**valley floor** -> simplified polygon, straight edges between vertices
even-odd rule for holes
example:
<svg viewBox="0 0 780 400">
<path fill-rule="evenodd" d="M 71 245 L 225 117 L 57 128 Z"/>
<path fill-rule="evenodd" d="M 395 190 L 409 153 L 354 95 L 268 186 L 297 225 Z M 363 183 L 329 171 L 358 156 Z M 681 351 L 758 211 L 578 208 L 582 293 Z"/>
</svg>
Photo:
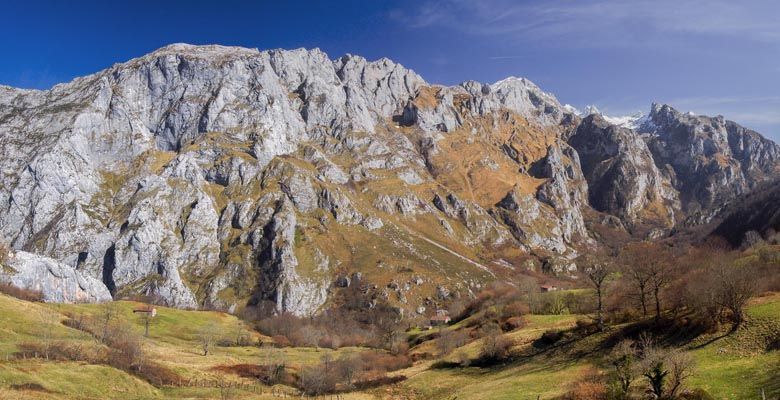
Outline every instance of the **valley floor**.
<svg viewBox="0 0 780 400">
<path fill-rule="evenodd" d="M 271 387 L 215 369 L 219 366 L 263 363 L 272 358 L 282 358 L 292 370 L 318 364 L 324 354 L 330 354 L 334 359 L 343 354 L 378 350 L 359 348 L 344 348 L 337 350 L 306 348 L 275 348 L 254 346 L 214 347 L 208 356 L 203 356 L 197 340 L 198 332 L 207 324 L 217 325 L 224 334 L 243 335 L 255 343 L 271 340 L 248 328 L 236 317 L 221 313 L 160 308 L 144 344 L 149 357 L 179 374 L 184 381 L 181 385 L 159 386 L 110 366 L 68 361 L 48 361 L 41 358 L 18 358 L 19 345 L 42 339 L 94 346 L 96 341 L 89 334 L 62 324 L 65 319 L 98 314 L 100 305 L 58 305 L 27 302 L 0 294 L 0 399 L 272 399 L 279 393 L 294 393 L 293 389 L 279 385 Z M 371 399 L 392 398 L 423 399 L 553 399 L 565 393 L 585 376 L 609 373 L 611 368 L 604 360 L 603 344 L 619 326 L 604 333 L 590 335 L 547 348 L 535 348 L 534 343 L 546 330 L 572 328 L 580 315 L 529 315 L 526 326 L 509 334 L 515 342 L 513 362 L 489 368 L 465 367 L 447 367 L 430 359 L 419 361 L 409 368 L 390 373 L 407 377 L 400 383 L 357 393 L 342 394 L 340 399 Z M 765 348 L 764 343 L 780 334 L 780 294 L 770 294 L 754 299 L 748 310 L 749 321 L 736 332 L 723 331 L 697 337 L 681 346 L 696 359 L 696 372 L 688 386 L 703 388 L 718 399 L 741 399 L 760 398 L 759 390 L 764 389 L 769 399 L 780 395 L 780 351 Z M 130 302 L 117 302 L 119 312 L 139 332 L 144 332 L 141 322 L 132 311 L 139 304 Z M 453 351 L 443 361 L 453 361 L 463 353 L 474 357 L 480 348 L 477 340 Z M 410 350 L 411 354 L 436 354 L 434 341 L 426 341 Z M 411 335 L 425 335 L 429 332 L 412 332 Z"/>
</svg>

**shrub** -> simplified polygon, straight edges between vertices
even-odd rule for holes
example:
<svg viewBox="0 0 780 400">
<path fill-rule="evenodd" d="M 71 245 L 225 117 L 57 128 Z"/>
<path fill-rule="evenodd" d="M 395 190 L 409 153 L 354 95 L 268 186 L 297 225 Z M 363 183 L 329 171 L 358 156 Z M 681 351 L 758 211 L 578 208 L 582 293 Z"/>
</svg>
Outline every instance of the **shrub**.
<svg viewBox="0 0 780 400">
<path fill-rule="evenodd" d="M 0 266 L 3 266 L 7 264 L 9 253 L 10 253 L 10 249 L 8 245 L 4 242 L 0 241 Z"/>
<path fill-rule="evenodd" d="M 335 373 L 319 366 L 311 366 L 303 369 L 300 373 L 298 381 L 298 388 L 308 395 L 317 396 L 335 392 L 337 381 L 337 377 Z"/>
<path fill-rule="evenodd" d="M 464 345 L 468 340 L 469 336 L 465 331 L 461 330 L 448 330 L 442 332 L 439 336 L 436 342 L 438 350 L 440 355 L 445 355 L 449 353 L 456 348 Z"/>
<path fill-rule="evenodd" d="M 138 370 L 143 366 L 144 356 L 141 339 L 128 330 L 120 334 L 114 336 L 108 344 L 110 348 L 108 358 L 108 362 L 111 366 L 128 371 L 134 371 Z"/>
<path fill-rule="evenodd" d="M 360 358 L 365 366 L 369 369 L 372 370 L 384 372 L 390 372 L 409 367 L 413 364 L 411 360 L 407 355 L 393 355 L 384 353 L 368 352 L 360 352 Z"/>
<path fill-rule="evenodd" d="M 356 380 L 356 376 L 365 368 L 363 361 L 360 357 L 356 356 L 342 355 L 339 359 L 334 362 L 333 367 L 336 373 L 345 386 L 351 388 L 354 384 Z"/>
<path fill-rule="evenodd" d="M 489 365 L 499 363 L 508 360 L 510 356 L 510 350 L 514 343 L 511 339 L 504 335 L 496 334 L 492 334 L 484 337 L 481 347 L 478 362 L 482 365 Z"/>
<path fill-rule="evenodd" d="M 504 306 L 502 313 L 502 316 L 505 318 L 520 317 L 530 313 L 530 307 L 525 302 L 519 301 L 514 301 Z"/>
<path fill-rule="evenodd" d="M 710 394 L 705 390 L 700 388 L 698 388 L 690 391 L 684 392 L 679 396 L 680 399 L 689 400 L 715 400 L 715 397 Z"/>
<path fill-rule="evenodd" d="M 382 376 L 371 379 L 363 380 L 360 381 L 355 384 L 355 389 L 362 390 L 391 385 L 404 381 L 406 377 L 402 375 L 395 375 L 393 376 Z"/>
<path fill-rule="evenodd" d="M 22 300 L 34 302 L 40 302 L 43 300 L 43 296 L 41 292 L 27 289 L 19 288 L 7 283 L 0 283 L 0 292 L 15 298 Z"/>
<path fill-rule="evenodd" d="M 556 330 L 546 330 L 542 335 L 538 341 L 541 345 L 545 346 L 549 346 L 555 344 L 563 338 L 563 332 Z"/>
<path fill-rule="evenodd" d="M 501 325 L 501 329 L 506 332 L 514 330 L 521 328 L 525 326 L 525 322 L 524 318 L 520 317 L 512 317 L 505 320 Z"/>
<path fill-rule="evenodd" d="M 683 353 L 678 350 L 669 350 L 657 348 L 649 337 L 645 337 L 642 341 L 641 346 L 642 357 L 639 366 L 645 379 L 653 394 L 659 398 L 676 398 L 677 394 L 682 391 L 685 381 L 692 376 L 693 372 L 694 364 L 693 358 L 687 353 Z"/>
<path fill-rule="evenodd" d="M 603 383 L 595 381 L 585 381 L 576 383 L 573 389 L 563 396 L 563 399 L 568 400 L 603 400 L 607 399 L 607 388 Z"/>
<path fill-rule="evenodd" d="M 299 373 L 294 385 L 306 394 L 315 396 L 340 392 L 356 389 L 366 389 L 396 383 L 406 378 L 402 376 L 387 377 L 386 372 L 392 371 L 411 366 L 411 362 L 407 356 L 396 356 L 386 353 L 365 352 L 354 355 L 343 355 L 338 359 L 334 360 L 327 354 L 323 356 L 319 365 L 306 367 Z"/>
<path fill-rule="evenodd" d="M 594 321 L 582 319 L 578 319 L 576 322 L 576 328 L 577 333 L 581 335 L 585 335 L 594 333 L 598 331 L 598 324 Z"/>
<path fill-rule="evenodd" d="M 327 335 L 322 337 L 321 337 L 318 342 L 318 346 L 324 348 L 334 349 L 334 350 L 340 347 L 341 342 L 339 338 L 333 336 Z"/>
<path fill-rule="evenodd" d="M 88 347 L 81 343 L 70 343 L 62 341 L 55 341 L 50 343 L 38 342 L 23 342 L 18 345 L 18 351 L 14 354 L 16 358 L 44 358 L 49 360 L 68 361 L 84 361 L 97 364 L 105 362 L 105 353 L 91 346 Z"/>
<path fill-rule="evenodd" d="M 476 297 L 466 306 L 460 314 L 455 316 L 454 322 L 462 320 L 483 310 L 487 310 L 494 306 L 511 303 L 521 297 L 520 291 L 516 288 L 508 284 L 499 282 L 494 282 L 489 285 L 478 293 Z"/>
<path fill-rule="evenodd" d="M 161 386 L 168 385 L 177 385 L 181 380 L 181 376 L 164 366 L 155 362 L 150 362 L 146 361 L 143 366 L 136 371 L 134 371 L 136 375 L 155 385 Z"/>
<path fill-rule="evenodd" d="M 262 317 L 255 322 L 256 329 L 269 336 L 285 336 L 293 346 L 319 346 L 322 341 L 327 347 L 354 346 L 368 346 L 388 349 L 392 347 L 395 334 L 400 329 L 400 311 L 383 301 L 373 286 L 359 280 L 346 288 L 339 289 L 333 297 L 333 307 L 312 318 L 300 318 L 289 314 L 269 315 L 268 307 L 260 305 L 245 311 L 246 318 Z"/>
<path fill-rule="evenodd" d="M 13 384 L 9 386 L 12 390 L 27 391 L 33 391 L 44 392 L 49 393 L 50 391 L 41 385 L 36 383 L 31 383 L 27 383 L 17 384 Z"/>
<path fill-rule="evenodd" d="M 287 374 L 286 368 L 284 364 L 273 363 L 264 365 L 250 364 L 222 365 L 214 367 L 213 370 L 223 372 L 232 373 L 245 378 L 251 378 L 256 379 L 267 385 L 284 384 L 292 386 L 295 382 L 291 375 Z"/>
<path fill-rule="evenodd" d="M 471 360 L 467 353 L 464 351 L 459 351 L 456 355 L 456 360 L 460 367 L 467 367 L 471 364 Z"/>
<path fill-rule="evenodd" d="M 389 350 L 391 354 L 396 355 L 406 355 L 409 350 L 409 345 L 404 335 L 397 335 L 391 342 Z"/>
<path fill-rule="evenodd" d="M 279 348 L 287 347 L 291 347 L 292 345 L 290 341 L 286 336 L 280 335 L 276 335 L 271 338 L 273 346 Z"/>
</svg>

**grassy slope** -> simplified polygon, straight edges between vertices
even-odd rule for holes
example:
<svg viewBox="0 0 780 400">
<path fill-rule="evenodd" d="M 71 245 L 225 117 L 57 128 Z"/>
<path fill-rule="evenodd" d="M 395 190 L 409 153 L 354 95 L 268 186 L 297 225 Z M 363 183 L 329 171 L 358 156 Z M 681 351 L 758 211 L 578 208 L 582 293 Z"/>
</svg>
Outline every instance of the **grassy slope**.
<svg viewBox="0 0 780 400">
<path fill-rule="evenodd" d="M 509 365 L 486 370 L 478 368 L 426 369 L 418 367 L 407 374 L 411 378 L 404 383 L 422 398 L 435 399 L 465 398 L 472 399 L 538 399 L 553 398 L 564 393 L 585 374 L 609 373 L 609 366 L 604 365 L 599 353 L 591 351 L 604 337 L 600 335 L 594 335 L 568 346 L 566 350 L 555 351 L 520 359 Z M 696 361 L 696 373 L 688 386 L 704 388 L 718 399 L 734 399 L 757 398 L 759 389 L 763 387 L 769 397 L 780 395 L 780 354 L 777 350 L 768 352 L 755 343 L 765 343 L 768 335 L 780 335 L 780 293 L 754 300 L 748 311 L 751 318 L 744 328 L 732 334 L 725 332 L 699 338 L 686 347 Z M 509 334 L 516 342 L 516 350 L 522 352 L 529 349 L 533 340 L 539 337 L 544 330 L 554 327 L 559 329 L 574 326 L 575 316 L 530 316 L 528 326 Z M 471 356 L 478 352 L 479 342 L 471 342 L 462 349 Z M 435 354 L 435 344 L 424 342 L 425 351 Z"/>
<path fill-rule="evenodd" d="M 61 324 L 67 315 L 97 315 L 100 311 L 100 305 L 58 305 L 25 302 L 0 294 L 0 399 L 62 399 L 66 398 L 95 399 L 220 398 L 219 390 L 206 388 L 156 388 L 144 381 L 112 367 L 72 362 L 48 362 L 40 360 L 14 360 L 11 356 L 19 343 L 36 340 L 45 335 L 55 340 L 95 342 L 89 335 Z M 234 336 L 239 327 L 255 341 L 268 339 L 249 330 L 234 316 L 216 312 L 179 310 L 160 307 L 145 344 L 151 358 L 172 368 L 185 378 L 207 380 L 225 379 L 231 381 L 242 381 L 233 375 L 223 376 L 212 370 L 213 366 L 246 363 L 260 363 L 269 358 L 283 359 L 293 368 L 316 364 L 324 354 L 354 352 L 363 349 L 347 348 L 335 351 L 324 349 L 302 348 L 271 349 L 252 346 L 240 347 L 214 347 L 211 355 L 204 358 L 196 341 L 197 332 L 207 324 L 217 324 L 226 338 Z M 120 314 L 139 333 L 144 332 L 141 322 L 132 312 L 138 303 L 116 302 Z M 34 383 L 42 386 L 47 392 L 13 390 L 12 385 Z M 272 398 L 252 393 L 236 393 L 236 398 Z M 354 395 L 349 398 L 365 398 L 365 395 Z"/>
<path fill-rule="evenodd" d="M 488 369 L 476 368 L 452 369 L 428 369 L 411 376 L 405 384 L 414 390 L 421 398 L 440 399 L 458 398 L 479 399 L 535 399 L 540 395 L 543 399 L 564 393 L 566 388 L 559 383 L 574 381 L 592 367 L 589 362 L 576 363 L 558 358 L 544 356 L 519 361 L 513 364 Z M 546 330 L 551 328 L 564 329 L 571 327 L 576 321 L 576 316 L 568 315 L 533 315 L 528 317 L 528 326 L 508 334 L 516 343 L 517 348 L 526 348 Z M 452 353 L 463 351 L 473 358 L 478 354 L 480 343 L 475 340 Z M 427 342 L 421 346 L 426 346 L 431 354 L 436 352 L 433 343 Z M 447 358 L 454 359 L 452 354 Z"/>
<path fill-rule="evenodd" d="M 16 350 L 17 344 L 47 335 L 58 340 L 94 342 L 88 335 L 60 324 L 65 315 L 94 314 L 99 313 L 99 305 L 50 305 L 26 302 L 0 295 L 0 399 L 52 399 L 81 398 L 152 399 L 175 398 L 207 399 L 220 398 L 219 390 L 206 388 L 157 388 L 120 370 L 105 366 L 71 362 L 48 362 L 40 360 L 5 360 Z M 532 342 L 546 329 L 572 327 L 578 316 L 532 316 L 527 317 L 527 326 L 510 334 L 517 344 L 517 350 L 525 356 L 510 364 L 493 368 L 431 369 L 431 361 L 423 361 L 408 369 L 396 372 L 410 378 L 400 385 L 347 396 L 356 399 L 385 398 L 399 396 L 432 399 L 521 399 L 552 398 L 565 392 L 584 375 L 609 371 L 597 353 L 591 351 L 604 336 L 593 335 L 563 348 L 538 354 L 529 351 Z M 761 386 L 770 394 L 780 394 L 780 355 L 777 351 L 767 352 L 755 343 L 766 343 L 766 337 L 780 333 L 780 293 L 755 300 L 748 310 L 750 319 L 746 327 L 730 335 L 719 334 L 699 338 L 687 347 L 697 362 L 697 373 L 691 381 L 692 386 L 703 387 L 720 399 L 755 398 Z M 195 338 L 199 329 L 206 324 L 217 323 L 228 338 L 241 328 L 255 340 L 268 339 L 248 330 L 236 317 L 220 313 L 161 308 L 146 344 L 152 357 L 176 370 L 186 378 L 215 379 L 220 377 L 211 367 L 222 364 L 257 363 L 268 357 L 283 357 L 293 368 L 317 363 L 322 355 L 332 350 L 298 348 L 271 350 L 254 347 L 217 347 L 209 357 L 201 356 Z M 142 332 L 140 321 L 131 314 L 136 303 L 118 302 L 123 317 L 134 324 L 132 328 Z M 479 342 L 472 342 L 452 353 L 452 359 L 461 351 L 473 356 L 479 350 Z M 11 385 L 36 383 L 47 391 L 14 390 Z M 235 398 L 259 399 L 271 396 L 237 391 Z M 427 342 L 412 351 L 436 353 L 434 342 Z M 338 353 L 362 351 L 358 349 L 340 349 Z M 232 375 L 229 380 L 240 380 Z M 574 354 L 586 354 L 575 358 Z"/>
<path fill-rule="evenodd" d="M 692 379 L 691 384 L 702 387 L 721 398 L 733 399 L 758 398 L 758 392 L 762 387 L 769 394 L 780 395 L 780 352 L 776 351 L 766 352 L 762 345 L 770 334 L 780 339 L 780 294 L 756 299 L 747 311 L 750 318 L 745 328 L 729 336 L 715 335 L 707 345 L 691 351 L 697 362 L 697 373 Z"/>
</svg>

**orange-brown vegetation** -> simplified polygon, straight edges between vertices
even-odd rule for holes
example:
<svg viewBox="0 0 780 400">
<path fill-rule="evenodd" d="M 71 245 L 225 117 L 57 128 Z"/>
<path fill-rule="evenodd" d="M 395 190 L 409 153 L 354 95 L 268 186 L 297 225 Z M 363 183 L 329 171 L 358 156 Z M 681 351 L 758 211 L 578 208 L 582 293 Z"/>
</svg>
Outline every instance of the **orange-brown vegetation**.
<svg viewBox="0 0 780 400">
<path fill-rule="evenodd" d="M 529 170 L 532 164 L 546 156 L 547 148 L 554 141 L 554 133 L 529 124 L 522 116 L 507 112 L 496 118 L 475 118 L 470 120 L 460 128 L 450 133 L 436 145 L 443 150 L 428 158 L 429 168 L 436 180 L 461 197 L 475 202 L 484 208 L 490 208 L 503 198 L 513 187 L 518 187 L 521 193 L 533 194 L 544 181 L 529 175 L 517 173 L 521 169 Z"/>
<path fill-rule="evenodd" d="M 5 294 L 22 300 L 29 301 L 37 302 L 42 301 L 43 297 L 41 292 L 27 289 L 19 288 L 12 285 L 4 283 L 0 283 L 0 292 Z"/>
<path fill-rule="evenodd" d="M 340 290 L 335 296 L 334 305 L 323 313 L 311 318 L 303 318 L 288 314 L 260 316 L 255 322 L 256 328 L 261 332 L 273 337 L 274 344 L 280 347 L 292 345 L 299 347 L 319 347 L 336 348 L 354 346 L 364 346 L 389 349 L 399 349 L 394 333 L 399 330 L 401 319 L 398 311 L 379 298 L 378 293 L 368 283 L 364 282 Z"/>
</svg>

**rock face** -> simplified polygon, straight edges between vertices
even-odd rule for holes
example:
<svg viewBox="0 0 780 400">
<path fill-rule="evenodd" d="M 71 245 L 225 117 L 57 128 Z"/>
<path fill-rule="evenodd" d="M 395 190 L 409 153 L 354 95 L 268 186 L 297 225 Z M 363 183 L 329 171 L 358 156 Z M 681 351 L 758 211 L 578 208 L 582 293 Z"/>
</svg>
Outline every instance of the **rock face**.
<svg viewBox="0 0 780 400">
<path fill-rule="evenodd" d="M 780 229 L 780 188 L 777 181 L 773 181 L 761 185 L 746 195 L 741 196 L 717 215 L 719 222 L 715 228 L 710 234 L 724 238 L 733 246 L 750 245 L 765 239 L 775 241 L 780 237 L 777 233 Z"/>
<path fill-rule="evenodd" d="M 661 170 L 668 170 L 673 185 L 680 193 L 680 198 L 686 210 L 693 211 L 715 207 L 752 188 L 758 183 L 777 173 L 777 167 L 780 160 L 780 146 L 754 132 L 721 117 L 707 117 L 681 113 L 667 105 L 653 104 L 648 119 L 638 130 L 649 135 L 647 141 L 656 163 Z"/>
<path fill-rule="evenodd" d="M 525 118 L 534 120 L 544 125 L 557 125 L 573 115 L 564 109 L 554 96 L 544 92 L 534 84 L 525 78 L 510 77 L 491 85 L 470 81 L 454 87 L 431 87 L 418 93 L 405 107 L 403 117 L 404 123 L 416 125 L 427 131 L 451 132 L 463 124 L 468 117 L 489 115 L 502 110 L 510 110 Z"/>
<path fill-rule="evenodd" d="M 44 302 L 61 303 L 92 303 L 108 301 L 112 298 L 107 288 L 101 281 L 96 279 L 57 261 L 46 257 L 20 251 L 11 255 L 7 266 L 0 270 L 0 281 L 9 283 L 20 288 L 41 292 Z"/>
<path fill-rule="evenodd" d="M 666 220 L 667 226 L 690 210 L 713 209 L 776 173 L 780 151 L 774 143 L 725 119 L 683 115 L 666 106 L 656 106 L 639 132 L 612 126 L 595 116 L 582 119 L 525 78 L 510 78 L 491 84 L 468 82 L 452 87 L 430 85 L 414 72 L 387 59 L 371 61 L 350 54 L 332 61 L 320 50 L 262 51 L 233 47 L 174 45 L 45 91 L 0 87 L 0 151 L 0 234 L 14 249 L 52 258 L 58 272 L 20 272 L 19 285 L 28 285 L 33 277 L 70 276 L 63 282 L 91 282 L 68 287 L 68 292 L 53 301 L 100 301 L 107 297 L 95 287 L 104 288 L 115 297 L 145 295 L 155 302 L 182 308 L 213 307 L 229 310 L 270 304 L 272 311 L 308 315 L 318 312 L 349 275 L 360 273 L 359 285 L 386 285 L 387 268 L 397 271 L 398 282 L 420 281 L 398 296 L 398 304 L 412 314 L 424 299 L 437 297 L 437 287 L 447 287 L 451 297 L 494 277 L 492 260 L 516 256 L 516 248 L 544 260 L 555 273 L 569 273 L 577 268 L 571 261 L 578 247 L 594 245 L 587 218 L 619 218 L 613 226 L 640 225 L 651 219 Z"/>
<path fill-rule="evenodd" d="M 548 147 L 547 154 L 538 167 L 541 171 L 541 177 L 549 179 L 540 188 L 536 195 L 539 200 L 552 206 L 558 213 L 561 219 L 559 226 L 564 238 L 570 242 L 575 235 L 582 237 L 587 236 L 581 211 L 587 204 L 588 187 L 581 170 L 579 157 L 576 151 L 567 144 L 561 142 Z"/>
<path fill-rule="evenodd" d="M 593 208 L 616 216 L 627 221 L 636 221 L 646 215 L 647 211 L 661 213 L 660 217 L 672 224 L 674 220 L 674 209 L 679 207 L 676 203 L 676 193 L 655 164 L 652 154 L 640 136 L 629 129 L 610 124 L 598 114 L 591 114 L 582 121 L 573 135 L 569 140 L 569 144 L 576 149 L 580 157 L 582 168 L 589 185 L 589 202 Z"/>
</svg>

